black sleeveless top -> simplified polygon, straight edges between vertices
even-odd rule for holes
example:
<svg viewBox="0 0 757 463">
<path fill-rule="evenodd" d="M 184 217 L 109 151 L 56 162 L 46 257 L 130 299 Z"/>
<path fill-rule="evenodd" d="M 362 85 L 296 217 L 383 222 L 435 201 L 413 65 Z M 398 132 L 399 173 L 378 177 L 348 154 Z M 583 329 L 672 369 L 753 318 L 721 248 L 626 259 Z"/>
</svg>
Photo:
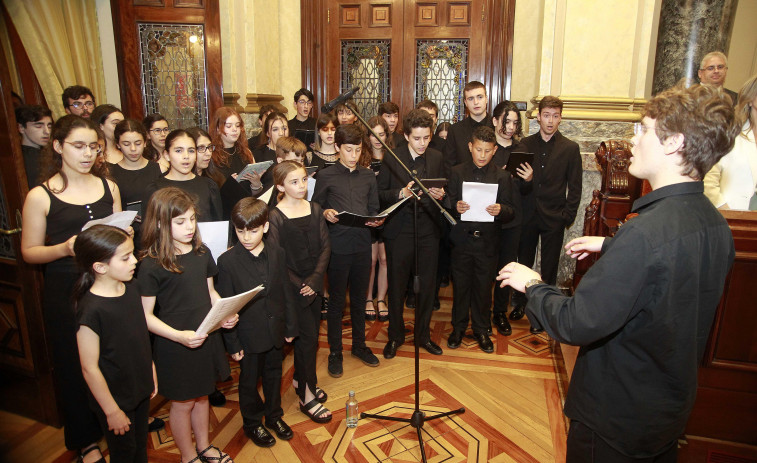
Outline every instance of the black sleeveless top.
<svg viewBox="0 0 757 463">
<path fill-rule="evenodd" d="M 57 245 L 80 233 L 82 228 L 88 221 L 103 218 L 113 214 L 113 198 L 106 179 L 102 178 L 104 193 L 99 199 L 92 203 L 81 205 L 66 203 L 60 199 L 43 184 L 42 186 L 50 198 L 50 208 L 47 217 L 47 245 Z M 73 257 L 65 257 L 47 264 L 46 272 L 56 271 L 57 272 L 67 271 L 76 272 L 76 267 Z"/>
</svg>

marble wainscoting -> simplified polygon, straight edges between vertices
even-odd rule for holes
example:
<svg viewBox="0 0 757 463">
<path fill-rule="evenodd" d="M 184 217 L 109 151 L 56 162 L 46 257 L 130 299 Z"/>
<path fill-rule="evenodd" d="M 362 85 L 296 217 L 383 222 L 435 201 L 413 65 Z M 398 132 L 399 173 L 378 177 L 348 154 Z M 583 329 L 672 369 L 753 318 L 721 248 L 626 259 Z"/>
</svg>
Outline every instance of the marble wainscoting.
<svg viewBox="0 0 757 463">
<path fill-rule="evenodd" d="M 576 219 L 565 233 L 564 243 L 583 234 L 585 210 L 592 198 L 592 191 L 600 188 L 601 178 L 601 173 L 595 157 L 595 153 L 601 142 L 613 139 L 630 139 L 633 135 L 633 122 L 617 121 L 568 120 L 563 120 L 560 125 L 560 131 L 563 135 L 579 144 L 583 163 L 583 179 L 581 199 Z M 571 288 L 573 277 L 575 269 L 575 260 L 563 254 L 560 260 L 558 275 L 558 286 L 562 288 Z M 532 118 L 529 122 L 529 134 L 536 133 L 539 129 L 537 120 Z M 537 250 L 536 271 L 540 271 L 540 254 Z"/>
</svg>

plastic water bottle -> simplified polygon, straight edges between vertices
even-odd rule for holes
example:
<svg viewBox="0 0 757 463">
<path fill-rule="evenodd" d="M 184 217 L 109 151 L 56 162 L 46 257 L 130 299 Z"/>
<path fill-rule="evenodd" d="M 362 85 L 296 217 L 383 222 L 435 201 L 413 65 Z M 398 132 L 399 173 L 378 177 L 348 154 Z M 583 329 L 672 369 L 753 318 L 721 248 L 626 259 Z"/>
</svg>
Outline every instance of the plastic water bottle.
<svg viewBox="0 0 757 463">
<path fill-rule="evenodd" d="M 346 403 L 346 424 L 348 428 L 356 428 L 358 424 L 359 415 L 358 404 L 354 391 L 350 391 L 348 399 Z"/>
</svg>

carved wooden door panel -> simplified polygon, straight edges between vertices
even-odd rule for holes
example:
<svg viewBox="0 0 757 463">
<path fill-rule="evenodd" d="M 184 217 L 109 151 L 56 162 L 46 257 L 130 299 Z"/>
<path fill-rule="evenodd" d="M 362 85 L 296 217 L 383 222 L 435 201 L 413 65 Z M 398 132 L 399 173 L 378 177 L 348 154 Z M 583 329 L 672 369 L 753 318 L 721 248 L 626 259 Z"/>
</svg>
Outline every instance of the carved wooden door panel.
<svg viewBox="0 0 757 463">
<path fill-rule="evenodd" d="M 207 127 L 209 118 L 223 103 L 219 7 L 219 0 L 111 0 L 121 93 L 121 99 L 124 111 L 130 118 L 141 119 L 146 114 L 159 112 L 167 119 L 171 128 L 188 127 L 198 125 Z"/>
<path fill-rule="evenodd" d="M 22 226 L 20 216 L 24 199 L 28 191 L 21 150 L 10 93 L 11 85 L 7 62 L 2 49 L 0 49 L 0 90 L 2 94 L 0 106 L 0 230 L 0 318 L 0 401 L 0 408 L 20 414 L 48 424 L 59 425 L 60 421 L 56 405 L 51 366 L 48 360 L 41 306 L 41 274 L 38 266 L 26 264 L 21 258 L 20 243 L 20 230 Z"/>
<path fill-rule="evenodd" d="M 425 98 L 433 99 L 440 107 L 440 121 L 455 121 L 465 116 L 461 90 L 467 81 L 478 80 L 484 82 L 494 103 L 509 95 L 509 70 L 511 65 L 514 0 L 441 0 L 430 2 L 415 0 L 303 0 L 303 66 L 308 68 L 303 74 L 304 83 L 314 89 L 318 102 L 322 103 L 359 84 L 363 89 L 354 99 L 363 116 L 375 116 L 378 104 L 391 99 L 399 105 L 403 114 Z"/>
</svg>

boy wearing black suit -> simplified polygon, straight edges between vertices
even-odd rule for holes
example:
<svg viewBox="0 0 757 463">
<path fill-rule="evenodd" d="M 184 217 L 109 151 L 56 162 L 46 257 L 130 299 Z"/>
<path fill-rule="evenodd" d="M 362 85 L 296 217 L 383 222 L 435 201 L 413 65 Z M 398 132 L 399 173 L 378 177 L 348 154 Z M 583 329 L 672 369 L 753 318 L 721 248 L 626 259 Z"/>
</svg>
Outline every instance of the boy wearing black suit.
<svg viewBox="0 0 757 463">
<path fill-rule="evenodd" d="M 454 297 L 452 316 L 453 330 L 446 345 L 453 349 L 459 347 L 468 324 L 469 309 L 474 336 L 482 350 L 487 353 L 493 352 L 493 345 L 487 333 L 493 281 L 496 271 L 500 232 L 502 224 L 512 220 L 515 214 L 513 202 L 513 182 L 511 174 L 491 162 L 496 150 L 496 137 L 492 128 L 481 126 L 474 130 L 469 147 L 471 158 L 468 162 L 452 167 L 448 187 L 450 201 L 457 214 L 459 222 L 453 228 L 449 238 L 452 243 L 452 269 Z M 463 182 L 498 184 L 496 202 L 486 207 L 486 212 L 495 219 L 491 222 L 463 221 L 459 216 L 470 209 L 470 205 L 463 200 Z"/>
<path fill-rule="evenodd" d="M 384 225 L 383 238 L 386 246 L 389 281 L 388 303 L 389 315 L 389 341 L 383 351 L 384 357 L 388 359 L 395 357 L 398 346 L 404 343 L 405 336 L 403 313 L 403 303 L 408 281 L 414 268 L 413 204 L 410 199 L 397 209 Z M 420 291 L 416 305 L 415 343 L 435 355 L 441 355 L 443 350 L 430 339 L 429 326 L 435 294 L 438 247 L 440 232 L 440 212 L 430 199 L 421 195 L 418 207 L 418 255 L 423 257 L 423 265 L 419 265 Z M 416 173 L 419 179 L 444 177 L 444 167 L 441 153 L 428 147 L 431 139 L 433 120 L 425 110 L 414 109 L 408 113 L 403 122 L 406 144 L 396 149 L 396 153 L 403 163 Z M 403 198 L 411 196 L 410 189 L 414 184 L 410 176 L 392 156 L 385 156 L 377 179 L 380 199 L 384 206 L 388 206 Z M 445 194 L 442 188 L 430 188 L 429 192 L 434 199 L 441 200 Z"/>
<path fill-rule="evenodd" d="M 296 317 L 296 303 L 287 273 L 286 258 L 283 249 L 273 244 L 266 244 L 262 237 L 268 230 L 268 208 L 263 201 L 253 198 L 243 198 L 232 208 L 231 219 L 239 242 L 218 258 L 218 278 L 217 291 L 223 297 L 234 296 L 263 284 L 265 289 L 248 303 L 240 312 L 239 322 L 234 328 L 223 333 L 226 347 L 233 359 L 240 362 L 239 401 L 245 434 L 259 447 L 269 447 L 277 442 L 266 428 L 273 430 L 280 439 L 289 440 L 294 435 L 288 425 L 282 420 L 283 412 L 280 395 L 284 341 L 290 342 L 298 333 Z M 261 376 L 265 401 L 261 400 L 257 388 L 257 382 Z M 261 423 L 265 415 L 265 427 Z"/>
<path fill-rule="evenodd" d="M 582 161 L 578 144 L 562 135 L 558 130 L 561 119 L 563 104 L 559 97 L 547 96 L 540 101 L 537 117 L 540 128 L 539 132 L 525 138 L 522 142 L 530 153 L 534 153 L 533 168 L 533 191 L 522 198 L 523 224 L 518 258 L 518 262 L 531 268 L 534 264 L 537 242 L 541 237 L 541 270 L 544 281 L 551 285 L 555 285 L 565 230 L 575 220 L 581 196 L 582 182 Z M 513 295 L 513 310 L 510 315 L 510 320 L 517 320 L 523 317 L 526 299 L 523 293 L 515 291 Z M 532 324 L 531 333 L 537 333 L 543 331 L 540 327 Z"/>
</svg>

